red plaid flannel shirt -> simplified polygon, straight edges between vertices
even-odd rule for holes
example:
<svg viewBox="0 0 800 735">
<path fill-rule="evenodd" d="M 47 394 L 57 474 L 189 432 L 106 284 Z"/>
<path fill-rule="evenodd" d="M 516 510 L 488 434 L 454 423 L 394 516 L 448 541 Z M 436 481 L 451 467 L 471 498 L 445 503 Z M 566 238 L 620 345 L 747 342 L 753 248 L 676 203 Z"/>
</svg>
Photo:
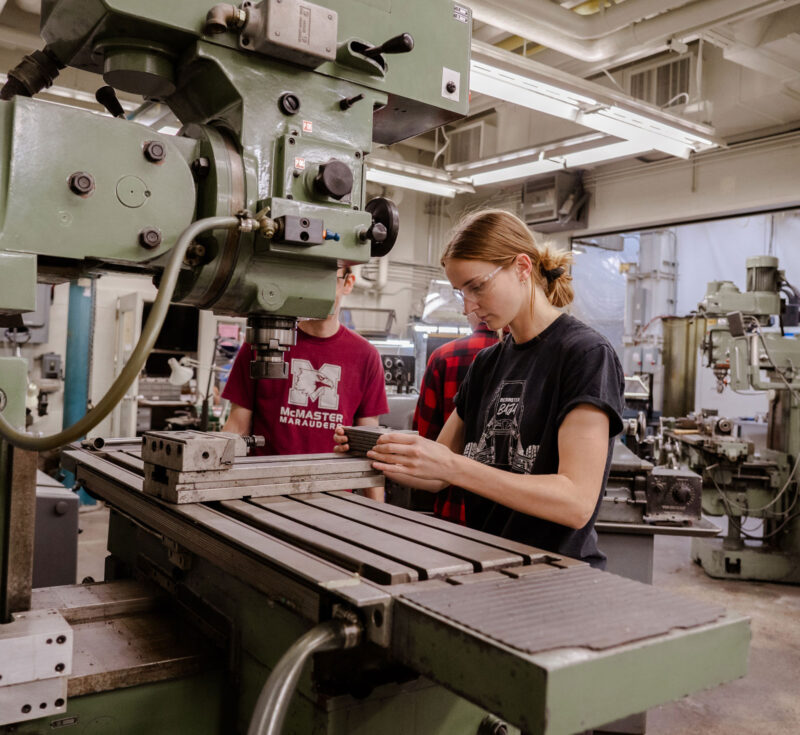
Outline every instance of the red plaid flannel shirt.
<svg viewBox="0 0 800 735">
<path fill-rule="evenodd" d="M 411 426 L 422 436 L 436 440 L 447 419 L 455 408 L 453 399 L 471 364 L 479 351 L 498 342 L 497 334 L 482 323 L 472 335 L 454 340 L 441 346 L 434 351 L 429 359 L 420 390 L 420 394 Z M 433 512 L 438 516 L 462 524 L 466 524 L 463 489 L 451 486 L 437 495 Z"/>
</svg>

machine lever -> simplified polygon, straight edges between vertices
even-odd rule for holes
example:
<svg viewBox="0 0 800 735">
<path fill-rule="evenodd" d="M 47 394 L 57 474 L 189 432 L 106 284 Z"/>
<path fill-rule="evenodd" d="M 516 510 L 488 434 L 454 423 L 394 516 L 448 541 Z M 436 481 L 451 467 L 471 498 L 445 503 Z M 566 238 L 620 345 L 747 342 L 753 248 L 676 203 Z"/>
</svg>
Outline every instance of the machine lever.
<svg viewBox="0 0 800 735">
<path fill-rule="evenodd" d="M 394 54 L 410 52 L 414 47 L 414 38 L 408 33 L 403 33 L 388 40 L 379 46 L 368 47 L 362 51 L 363 55 L 367 56 L 374 59 L 384 54 Z"/>
<path fill-rule="evenodd" d="M 96 100 L 115 118 L 125 118 L 125 113 L 117 97 L 113 87 L 107 85 L 98 89 L 95 94 Z"/>
</svg>

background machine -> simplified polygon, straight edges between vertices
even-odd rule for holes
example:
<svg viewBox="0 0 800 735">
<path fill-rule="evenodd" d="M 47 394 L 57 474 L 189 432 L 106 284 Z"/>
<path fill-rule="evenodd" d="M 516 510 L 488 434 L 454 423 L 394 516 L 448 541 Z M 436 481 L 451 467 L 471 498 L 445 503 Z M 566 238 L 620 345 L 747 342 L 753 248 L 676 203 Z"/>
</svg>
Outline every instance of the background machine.
<svg viewBox="0 0 800 735">
<path fill-rule="evenodd" d="M 332 0 L 323 5 L 287 0 L 214 5 L 202 0 L 44 0 L 41 18 L 45 48 L 23 59 L 0 94 L 0 191 L 0 313 L 10 325 L 35 307 L 36 279 L 53 282 L 108 269 L 153 274 L 160 289 L 140 340 L 108 394 L 77 425 L 49 438 L 24 433 L 25 364 L 14 357 L 0 362 L 0 732 L 145 733 L 504 733 L 572 733 L 744 674 L 749 632 L 747 620 L 710 605 L 691 603 L 557 556 L 355 497 L 339 490 L 379 482 L 367 462 L 351 457 L 249 458 L 241 438 L 211 434 L 146 434 L 142 442 L 94 440 L 68 449 L 64 462 L 86 489 L 112 507 L 106 583 L 30 591 L 35 452 L 73 442 L 98 423 L 124 393 L 152 347 L 171 300 L 248 318 L 253 378 L 284 378 L 283 354 L 292 341 L 297 317 L 325 317 L 334 301 L 336 266 L 387 253 L 398 234 L 397 209 L 387 200 L 364 201 L 364 158 L 375 142 L 387 144 L 421 133 L 467 113 L 471 12 L 449 1 Z M 101 74 L 107 86 L 98 95 L 115 118 L 122 116 L 112 88 L 166 103 L 184 125 L 179 136 L 163 135 L 133 123 L 40 102 L 32 97 L 67 65 Z M 316 652 L 312 670 L 302 666 Z"/>
<path fill-rule="evenodd" d="M 709 282 L 705 299 L 698 307 L 707 324 L 703 350 L 705 362 L 715 373 L 719 392 L 728 387 L 736 391 L 770 391 L 766 450 L 757 451 L 752 442 L 735 435 L 734 422 L 726 417 L 698 415 L 682 419 L 663 419 L 658 463 L 675 466 L 684 465 L 703 476 L 702 508 L 706 514 L 728 517 L 728 532 L 723 539 L 693 538 L 692 555 L 712 577 L 800 583 L 800 512 L 797 476 L 800 452 L 800 337 L 784 335 L 784 327 L 797 327 L 798 292 L 787 281 L 774 256 L 758 256 L 747 259 L 747 286 L 744 294 L 730 281 Z M 768 329 L 777 317 L 780 330 Z M 761 519 L 754 524 L 747 525 L 748 519 Z"/>
</svg>

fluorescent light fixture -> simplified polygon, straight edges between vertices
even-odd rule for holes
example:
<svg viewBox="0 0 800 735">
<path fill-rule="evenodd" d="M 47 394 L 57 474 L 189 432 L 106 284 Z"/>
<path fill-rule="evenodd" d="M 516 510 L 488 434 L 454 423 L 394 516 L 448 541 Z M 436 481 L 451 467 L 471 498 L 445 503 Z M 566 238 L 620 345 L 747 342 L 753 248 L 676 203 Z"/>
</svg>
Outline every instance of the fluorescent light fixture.
<svg viewBox="0 0 800 735">
<path fill-rule="evenodd" d="M 692 152 L 704 150 L 719 145 L 713 136 L 713 129 L 683 120 L 625 95 L 478 41 L 473 41 L 470 84 L 471 90 L 551 115 L 562 118 L 642 146 L 641 150 L 656 150 L 687 159 Z"/>
<path fill-rule="evenodd" d="M 440 326 L 437 330 L 438 333 L 445 334 L 459 334 L 459 327 L 454 327 Z"/>
<path fill-rule="evenodd" d="M 622 141 L 545 158 L 545 157 L 514 165 L 495 168 L 465 175 L 463 179 L 474 186 L 478 186 L 521 179 L 557 170 L 588 165 L 642 154 L 651 150 L 650 146 L 628 141 Z"/>
<path fill-rule="evenodd" d="M 421 179 L 403 174 L 368 167 L 366 174 L 367 181 L 389 186 L 395 186 L 449 198 L 454 198 L 457 192 L 456 188 L 446 183 Z"/>
<path fill-rule="evenodd" d="M 467 183 L 453 180 L 447 172 L 437 168 L 398 161 L 381 159 L 371 156 L 367 163 L 366 180 L 390 186 L 397 186 L 453 199 L 457 193 L 474 193 L 473 187 Z"/>
<path fill-rule="evenodd" d="M 372 345 L 381 346 L 414 347 L 414 343 L 410 340 L 394 339 L 388 339 L 384 340 L 369 340 Z"/>
<path fill-rule="evenodd" d="M 439 327 L 426 325 L 416 324 L 413 328 L 414 331 L 418 333 L 423 333 L 428 334 L 437 332 Z"/>
</svg>

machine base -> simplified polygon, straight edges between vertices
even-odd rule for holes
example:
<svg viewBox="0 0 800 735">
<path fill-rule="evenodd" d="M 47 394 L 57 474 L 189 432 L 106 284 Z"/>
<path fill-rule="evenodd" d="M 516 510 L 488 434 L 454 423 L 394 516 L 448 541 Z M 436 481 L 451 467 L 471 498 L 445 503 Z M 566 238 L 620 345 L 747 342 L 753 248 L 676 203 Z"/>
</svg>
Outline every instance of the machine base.
<svg viewBox="0 0 800 735">
<path fill-rule="evenodd" d="M 744 547 L 740 549 L 727 549 L 723 547 L 724 539 L 692 538 L 691 559 L 701 565 L 706 574 L 712 578 L 745 580 L 780 583 L 800 584 L 800 554 L 794 554 L 771 549 Z"/>
</svg>

